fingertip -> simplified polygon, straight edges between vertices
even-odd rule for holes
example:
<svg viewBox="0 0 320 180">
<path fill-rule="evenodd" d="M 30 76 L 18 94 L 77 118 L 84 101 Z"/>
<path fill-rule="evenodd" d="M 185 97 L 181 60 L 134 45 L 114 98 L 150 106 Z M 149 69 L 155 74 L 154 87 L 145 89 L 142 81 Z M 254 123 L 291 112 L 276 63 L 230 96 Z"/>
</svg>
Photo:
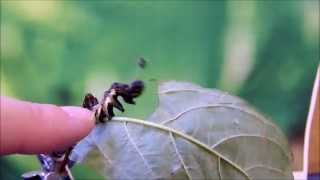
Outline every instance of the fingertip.
<svg viewBox="0 0 320 180">
<path fill-rule="evenodd" d="M 45 104 L 39 104 L 16 100 L 11 98 L 1 97 L 1 119 L 0 154 L 20 153 L 24 153 L 28 154 L 33 153 L 42 153 L 57 150 L 63 150 L 75 144 L 87 135 L 89 134 L 94 125 L 94 114 L 89 110 L 79 107 L 71 106 L 73 107 L 61 107 Z"/>
<path fill-rule="evenodd" d="M 63 106 L 65 107 L 61 107 L 69 116 L 71 120 L 72 125 L 78 134 L 80 138 L 82 138 L 88 134 L 91 131 L 95 124 L 94 121 L 94 113 L 84 108 L 73 106 Z"/>
<path fill-rule="evenodd" d="M 43 141 L 43 147 L 45 147 L 46 151 L 57 151 L 64 150 L 74 145 L 90 133 L 90 132 L 94 126 L 94 116 L 92 112 L 86 109 L 80 107 L 72 106 L 59 107 L 51 105 L 40 105 L 43 112 L 52 112 L 48 114 L 46 113 L 42 113 L 45 114 L 42 118 L 47 120 L 46 125 L 42 126 L 47 129 L 47 133 L 43 136 L 47 136 L 47 141 L 53 143 L 48 146 Z M 55 111 L 55 117 L 50 115 Z M 41 144 L 39 149 L 42 149 Z"/>
</svg>

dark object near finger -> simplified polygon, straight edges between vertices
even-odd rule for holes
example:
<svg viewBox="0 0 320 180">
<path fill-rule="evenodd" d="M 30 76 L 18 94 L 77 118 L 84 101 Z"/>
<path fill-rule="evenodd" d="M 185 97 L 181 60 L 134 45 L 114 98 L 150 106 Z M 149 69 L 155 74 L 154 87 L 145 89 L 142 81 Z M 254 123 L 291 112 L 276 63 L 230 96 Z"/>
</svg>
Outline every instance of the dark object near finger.
<svg viewBox="0 0 320 180">
<path fill-rule="evenodd" d="M 94 97 L 91 93 L 87 93 L 89 94 L 86 94 L 84 99 L 83 102 L 82 107 L 86 108 L 90 110 L 93 110 L 93 107 L 99 103 L 96 97 Z"/>
<path fill-rule="evenodd" d="M 112 84 L 110 88 L 106 91 L 105 90 L 103 98 L 99 103 L 96 97 L 89 93 L 85 96 L 83 103 L 83 107 L 95 112 L 95 115 L 97 123 L 100 122 L 105 122 L 105 117 L 109 120 L 111 120 L 114 115 L 115 115 L 113 109 L 114 107 L 121 111 L 122 112 L 126 111 L 125 110 L 118 98 L 120 95 L 124 101 L 125 102 L 129 104 L 135 104 L 135 101 L 133 99 L 141 95 L 144 89 L 144 82 L 140 80 L 134 80 L 130 85 L 123 83 L 116 82 Z"/>
<path fill-rule="evenodd" d="M 139 80 L 136 80 L 132 82 L 129 90 L 130 95 L 134 98 L 135 98 L 141 95 L 144 89 L 144 85 L 143 81 Z"/>
<path fill-rule="evenodd" d="M 140 68 L 144 69 L 147 65 L 147 61 L 142 57 L 140 57 L 138 61 L 138 64 Z"/>
<path fill-rule="evenodd" d="M 114 101 L 113 106 L 122 112 L 124 112 L 124 108 L 117 98 L 114 98 Z"/>
</svg>

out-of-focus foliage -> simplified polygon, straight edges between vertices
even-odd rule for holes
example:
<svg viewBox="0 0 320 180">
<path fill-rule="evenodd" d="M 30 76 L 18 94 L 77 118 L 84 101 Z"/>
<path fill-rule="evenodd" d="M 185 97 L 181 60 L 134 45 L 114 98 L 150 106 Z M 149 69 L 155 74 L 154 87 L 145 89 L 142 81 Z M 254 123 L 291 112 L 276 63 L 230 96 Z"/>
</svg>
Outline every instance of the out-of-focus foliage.
<svg viewBox="0 0 320 180">
<path fill-rule="evenodd" d="M 8 95 L 27 100 L 61 105 L 80 104 L 85 92 L 91 92 L 99 97 L 110 84 L 115 81 L 128 82 L 139 77 L 147 82 L 147 89 L 144 95 L 138 99 L 137 106 L 127 107 L 126 116 L 145 118 L 153 111 L 156 104 L 156 83 L 147 79 L 167 80 L 172 79 L 190 81 L 206 87 L 220 88 L 237 94 L 246 99 L 275 120 L 288 135 L 292 135 L 296 126 L 302 129 L 306 118 L 312 84 L 319 58 L 319 1 L 261 1 L 253 2 L 231 1 L 227 2 L 219 1 L 202 1 L 198 2 L 164 1 L 151 2 L 145 1 L 39 1 L 27 0 L 17 1 L 1 0 L 1 95 Z M 141 55 L 149 61 L 147 67 L 144 71 L 137 68 L 136 61 Z M 9 162 L 15 162 L 17 158 Z"/>
<path fill-rule="evenodd" d="M 241 88 L 239 94 L 268 114 L 283 128 L 288 135 L 292 135 L 297 131 L 304 131 L 304 126 L 308 111 L 312 88 L 315 77 L 317 66 L 320 59 L 319 48 L 319 4 L 314 3 L 314 7 L 309 7 L 313 4 L 305 4 L 305 9 L 301 9 L 298 3 L 278 3 L 274 4 L 268 3 L 258 5 L 258 16 L 264 24 L 261 23 L 259 28 L 265 29 L 257 31 L 262 33 L 260 36 L 261 41 L 257 41 L 257 52 L 255 56 L 256 61 L 252 71 L 248 78 Z M 309 16 L 318 22 L 317 26 L 313 27 L 317 30 L 313 33 L 306 27 L 309 20 L 304 16 Z M 289 12 L 284 12 L 283 9 L 289 9 Z M 270 9 L 274 11 L 270 14 Z M 309 39 L 311 35 L 312 39 Z"/>
</svg>

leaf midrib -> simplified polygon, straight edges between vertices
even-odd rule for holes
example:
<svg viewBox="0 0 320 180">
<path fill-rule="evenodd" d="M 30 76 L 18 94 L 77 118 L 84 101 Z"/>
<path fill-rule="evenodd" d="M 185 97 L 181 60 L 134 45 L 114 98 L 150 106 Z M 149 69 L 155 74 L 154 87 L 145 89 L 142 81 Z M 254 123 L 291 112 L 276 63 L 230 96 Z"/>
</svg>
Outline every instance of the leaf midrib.
<svg viewBox="0 0 320 180">
<path fill-rule="evenodd" d="M 239 166 L 233 162 L 223 155 L 216 151 L 212 149 L 207 145 L 196 139 L 184 133 L 172 128 L 158 124 L 152 122 L 146 121 L 139 119 L 124 117 L 115 117 L 110 121 L 115 122 L 127 122 L 141 125 L 151 127 L 156 128 L 160 130 L 175 134 L 202 148 L 203 149 L 212 154 L 219 157 L 228 163 L 232 166 L 238 171 L 242 174 L 248 179 L 250 180 L 251 179 L 247 173 Z"/>
</svg>

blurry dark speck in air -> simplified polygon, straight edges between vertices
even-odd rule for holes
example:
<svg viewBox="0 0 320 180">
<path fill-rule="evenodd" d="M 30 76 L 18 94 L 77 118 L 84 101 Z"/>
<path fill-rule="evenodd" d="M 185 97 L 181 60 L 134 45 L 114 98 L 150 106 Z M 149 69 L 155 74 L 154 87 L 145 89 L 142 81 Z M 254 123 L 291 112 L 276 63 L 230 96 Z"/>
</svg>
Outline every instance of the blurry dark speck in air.
<svg viewBox="0 0 320 180">
<path fill-rule="evenodd" d="M 140 57 L 138 61 L 138 64 L 140 68 L 144 69 L 146 67 L 147 63 L 147 61 L 142 57 Z"/>
<path fill-rule="evenodd" d="M 54 88 L 55 92 L 54 91 L 54 96 L 57 101 L 58 104 L 61 105 L 67 105 L 71 103 L 72 98 L 72 94 L 70 90 L 67 86 L 63 85 L 59 85 L 61 86 L 58 86 Z"/>
</svg>

